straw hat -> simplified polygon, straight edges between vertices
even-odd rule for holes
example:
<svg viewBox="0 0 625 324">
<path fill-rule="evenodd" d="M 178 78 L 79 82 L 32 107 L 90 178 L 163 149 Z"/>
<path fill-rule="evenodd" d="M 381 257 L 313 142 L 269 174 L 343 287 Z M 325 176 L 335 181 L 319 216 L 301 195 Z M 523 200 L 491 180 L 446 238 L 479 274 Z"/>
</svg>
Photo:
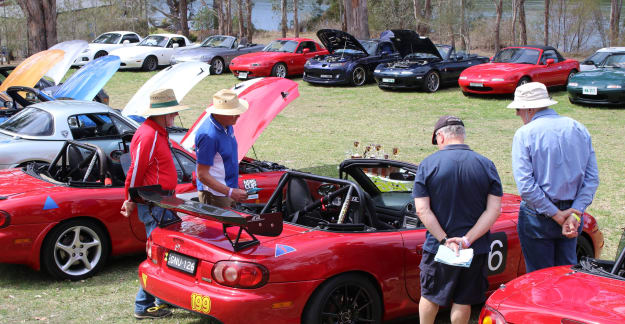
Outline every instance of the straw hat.
<svg viewBox="0 0 625 324">
<path fill-rule="evenodd" d="M 515 88 L 514 101 L 507 106 L 507 108 L 516 109 L 521 109 L 542 108 L 557 104 L 557 101 L 551 99 L 548 93 L 545 85 L 539 82 L 531 82 Z"/>
<path fill-rule="evenodd" d="M 209 111 L 213 114 L 222 115 L 228 115 L 232 116 L 241 114 L 247 110 L 249 106 L 249 103 L 243 99 L 239 99 L 237 95 L 233 90 L 224 89 L 219 91 L 213 95 L 213 104 Z"/>
<path fill-rule="evenodd" d="M 170 114 L 184 110 L 189 109 L 190 107 L 179 104 L 172 89 L 161 89 L 155 91 L 151 93 L 150 98 L 150 105 L 148 109 L 141 114 L 145 117 Z"/>
</svg>

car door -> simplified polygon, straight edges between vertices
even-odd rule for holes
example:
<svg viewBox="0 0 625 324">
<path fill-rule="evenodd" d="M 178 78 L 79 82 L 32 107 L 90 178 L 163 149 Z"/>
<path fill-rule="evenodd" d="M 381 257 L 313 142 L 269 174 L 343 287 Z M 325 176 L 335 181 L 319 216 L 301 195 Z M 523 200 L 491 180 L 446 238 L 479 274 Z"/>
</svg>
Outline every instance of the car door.
<svg viewBox="0 0 625 324">
<path fill-rule="evenodd" d="M 124 132 L 131 132 L 135 130 L 131 125 L 124 121 L 119 117 L 112 114 L 103 112 L 99 113 L 93 113 L 72 115 L 68 119 L 68 123 L 73 139 L 79 142 L 85 142 L 99 146 L 107 156 L 111 157 L 115 155 L 114 151 L 123 151 L 121 136 Z"/>
<path fill-rule="evenodd" d="M 184 38 L 180 37 L 172 37 L 168 42 L 165 48 L 161 49 L 159 55 L 158 54 L 159 65 L 169 65 L 171 57 L 176 49 L 172 48 L 174 44 L 178 44 L 178 48 L 185 47 L 186 43 Z"/>
<path fill-rule="evenodd" d="M 540 74 L 532 80 L 544 83 L 548 87 L 558 84 L 559 77 L 563 68 L 562 63 L 558 62 L 558 58 L 554 50 L 544 50 L 541 56 L 538 70 Z M 552 59 L 555 61 L 551 64 L 547 65 L 547 59 Z M 566 80 L 566 75 L 564 77 Z"/>
</svg>

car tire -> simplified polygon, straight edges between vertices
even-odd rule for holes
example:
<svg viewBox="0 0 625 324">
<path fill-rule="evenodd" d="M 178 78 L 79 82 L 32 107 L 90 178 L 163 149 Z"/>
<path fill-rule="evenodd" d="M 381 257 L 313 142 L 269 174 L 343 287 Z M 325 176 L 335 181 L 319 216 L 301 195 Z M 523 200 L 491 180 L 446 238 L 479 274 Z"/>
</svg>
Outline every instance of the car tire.
<svg viewBox="0 0 625 324">
<path fill-rule="evenodd" d="M 566 83 L 565 83 L 563 87 L 564 87 L 565 91 L 566 90 L 566 86 L 567 87 L 570 80 L 578 71 L 574 69 L 572 69 L 569 73 L 567 77 Z"/>
<path fill-rule="evenodd" d="M 278 77 L 286 78 L 288 70 L 287 71 L 287 66 L 283 63 L 276 63 L 272 68 L 271 72 L 271 76 Z"/>
<path fill-rule="evenodd" d="M 590 241 L 585 237 L 580 235 L 577 240 L 576 252 L 578 264 L 580 260 L 583 256 L 593 258 L 595 257 L 593 247 Z"/>
<path fill-rule="evenodd" d="M 357 65 L 352 72 L 351 79 L 351 81 L 352 85 L 356 86 L 360 86 L 364 85 L 367 81 L 367 73 L 363 66 Z"/>
<path fill-rule="evenodd" d="M 224 62 L 222 58 L 216 57 L 211 60 L 210 67 L 210 73 L 214 75 L 219 75 L 223 73 L 224 69 Z"/>
<path fill-rule="evenodd" d="M 523 77 L 518 81 L 517 86 L 518 87 L 520 86 L 528 83 L 532 81 L 531 80 L 529 77 Z"/>
<path fill-rule="evenodd" d="M 106 262 L 110 251 L 109 238 L 106 232 L 96 222 L 86 219 L 73 219 L 58 225 L 50 231 L 44 240 L 41 252 L 41 260 L 42 268 L 53 277 L 59 279 L 81 280 L 92 276 L 100 270 Z"/>
<path fill-rule="evenodd" d="M 425 79 L 424 89 L 428 92 L 432 93 L 437 91 L 439 89 L 440 85 L 440 75 L 435 71 L 431 71 L 426 74 Z"/>
<path fill-rule="evenodd" d="M 107 55 L 109 54 L 105 51 L 101 50 L 102 51 L 98 51 L 94 56 L 94 60 Z"/>
<path fill-rule="evenodd" d="M 158 61 L 156 57 L 152 56 L 149 56 L 145 58 L 143 63 L 142 65 L 142 69 L 145 71 L 155 71 L 158 67 Z"/>
<path fill-rule="evenodd" d="M 464 91 L 462 91 L 463 96 L 468 97 L 469 97 L 472 95 L 468 92 Z"/>
<path fill-rule="evenodd" d="M 313 294 L 310 298 L 305 308 L 302 318 L 302 323 L 307 324 L 318 324 L 330 322 L 336 322 L 335 319 L 342 319 L 341 323 L 354 323 L 358 322 L 377 323 L 381 323 L 382 317 L 382 305 L 381 298 L 375 286 L 364 276 L 355 274 L 343 274 L 330 279 L 321 285 Z"/>
</svg>

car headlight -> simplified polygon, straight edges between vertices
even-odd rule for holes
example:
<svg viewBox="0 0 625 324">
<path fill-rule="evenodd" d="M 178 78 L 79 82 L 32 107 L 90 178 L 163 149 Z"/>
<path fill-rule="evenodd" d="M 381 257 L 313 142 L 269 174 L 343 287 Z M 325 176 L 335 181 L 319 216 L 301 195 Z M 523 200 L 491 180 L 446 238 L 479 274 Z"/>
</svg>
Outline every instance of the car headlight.
<svg viewBox="0 0 625 324">
<path fill-rule="evenodd" d="M 306 61 L 304 66 L 307 67 L 309 67 L 311 65 L 310 60 L 308 60 Z"/>
<path fill-rule="evenodd" d="M 607 85 L 607 88 L 610 89 L 620 89 L 623 87 L 620 85 Z"/>
<path fill-rule="evenodd" d="M 568 85 L 570 86 L 574 86 L 574 87 L 578 86 L 578 83 L 576 82 L 569 82 Z"/>
<path fill-rule="evenodd" d="M 345 65 L 346 63 L 347 62 L 344 62 L 340 63 L 332 63 L 328 66 L 332 68 L 333 67 L 341 67 Z"/>
<path fill-rule="evenodd" d="M 411 71 L 401 71 L 400 74 L 403 75 L 410 75 L 414 73 Z"/>
<path fill-rule="evenodd" d="M 490 80 L 496 82 L 500 81 L 504 81 L 504 79 L 502 78 L 493 78 Z"/>
<path fill-rule="evenodd" d="M 378 73 L 382 70 L 377 69 L 374 70 L 375 73 Z"/>
<path fill-rule="evenodd" d="M 493 308 L 487 305 L 484 305 L 480 315 L 481 320 L 480 324 L 505 324 L 506 322 L 505 317 L 504 319 L 503 315 Z"/>
<path fill-rule="evenodd" d="M 461 76 L 460 75 L 459 80 L 465 80 L 468 78 L 465 76 Z"/>
<path fill-rule="evenodd" d="M 259 63 L 252 63 L 251 66 L 253 67 L 257 67 L 262 65 Z"/>
</svg>

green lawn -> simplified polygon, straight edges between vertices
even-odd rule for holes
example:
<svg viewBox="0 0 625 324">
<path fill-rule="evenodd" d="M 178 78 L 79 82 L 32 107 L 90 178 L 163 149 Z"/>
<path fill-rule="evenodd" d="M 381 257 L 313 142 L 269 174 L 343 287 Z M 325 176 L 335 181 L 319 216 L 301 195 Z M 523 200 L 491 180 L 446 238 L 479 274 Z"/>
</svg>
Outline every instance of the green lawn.
<svg viewBox="0 0 625 324">
<path fill-rule="evenodd" d="M 463 96 L 457 87 L 446 88 L 434 94 L 419 92 L 390 92 L 379 90 L 375 84 L 359 88 L 311 86 L 297 78 L 301 96 L 282 112 L 259 138 L 255 146 L 257 158 L 277 162 L 293 168 L 322 171 L 326 173 L 336 172 L 335 166 L 343 159 L 356 140 L 364 144 L 381 144 L 387 153 L 394 147 L 400 148 L 399 159 L 416 163 L 437 149 L 430 144 L 433 125 L 440 115 L 452 114 L 463 118 L 467 129 L 467 143 L 476 151 L 493 160 L 498 169 L 506 192 L 517 193 L 511 170 L 510 150 L 513 134 L 522 123 L 513 110 L 505 109 L 511 98 L 488 99 Z M 81 282 L 56 282 L 45 275 L 17 265 L 0 265 L 0 323 L 36 323 L 135 322 L 131 317 L 134 296 L 139 285 L 135 269 L 144 257 L 134 256 L 115 259 L 97 276 Z M 606 238 L 606 245 L 601 258 L 614 259 L 619 238 L 625 219 L 625 204 L 621 203 L 625 195 L 625 144 L 622 133 L 625 129 L 625 110 L 581 107 L 569 104 L 565 90 L 551 93 L 559 103 L 555 108 L 559 113 L 573 118 L 585 124 L 593 137 L 600 173 L 601 182 L 594 201 L 587 211 L 595 216 Z M 213 92 L 233 86 L 237 81 L 231 74 L 220 76 L 209 76 L 192 90 L 182 102 L 194 108 L 182 113 L 182 125 L 189 127 L 203 109 L 210 103 Z M 122 108 L 138 88 L 154 73 L 134 72 L 118 72 L 104 89 L 110 94 L 112 107 Z M 165 322 L 200 323 L 200 317 L 177 309 L 173 318 Z"/>
</svg>

